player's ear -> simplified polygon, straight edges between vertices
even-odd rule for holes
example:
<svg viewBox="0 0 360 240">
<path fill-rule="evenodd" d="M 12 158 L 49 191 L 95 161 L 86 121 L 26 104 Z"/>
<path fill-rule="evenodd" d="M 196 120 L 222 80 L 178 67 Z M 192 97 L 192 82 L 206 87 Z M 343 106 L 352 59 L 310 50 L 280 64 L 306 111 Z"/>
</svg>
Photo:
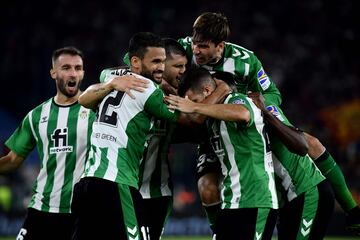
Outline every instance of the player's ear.
<svg viewBox="0 0 360 240">
<path fill-rule="evenodd" d="M 205 97 L 208 97 L 212 92 L 211 87 L 209 85 L 205 85 L 203 88 L 203 93 Z"/>
<path fill-rule="evenodd" d="M 52 79 L 56 79 L 56 72 L 52 67 L 50 70 L 50 74 Z"/>
<path fill-rule="evenodd" d="M 220 50 L 224 49 L 225 45 L 225 41 L 221 41 L 217 46 L 217 48 L 222 49 Z"/>
<path fill-rule="evenodd" d="M 132 56 L 130 60 L 131 67 L 135 68 L 136 69 L 140 69 L 141 67 L 141 60 L 140 58 L 136 56 Z"/>
</svg>

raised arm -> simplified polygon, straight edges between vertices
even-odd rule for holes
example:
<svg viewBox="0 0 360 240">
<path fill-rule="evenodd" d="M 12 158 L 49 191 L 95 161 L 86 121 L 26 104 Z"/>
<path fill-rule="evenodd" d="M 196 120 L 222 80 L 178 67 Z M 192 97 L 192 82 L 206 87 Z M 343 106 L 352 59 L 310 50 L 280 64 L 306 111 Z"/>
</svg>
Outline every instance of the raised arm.
<svg viewBox="0 0 360 240">
<path fill-rule="evenodd" d="M 291 126 L 287 126 L 282 122 L 268 110 L 265 106 L 265 100 L 263 96 L 259 93 L 249 93 L 248 95 L 262 112 L 265 120 L 272 132 L 272 133 L 276 134 L 289 150 L 294 153 L 303 156 L 307 155 L 308 150 L 308 145 L 303 132 L 298 129 Z"/>
<path fill-rule="evenodd" d="M 136 90 L 142 93 L 147 86 L 149 81 L 142 79 L 138 78 L 133 75 L 125 75 L 123 76 L 115 77 L 111 80 L 105 83 L 100 83 L 89 86 L 84 92 L 80 95 L 78 100 L 80 104 L 87 108 L 94 109 L 96 108 L 98 104 L 107 94 L 113 90 L 116 90 L 126 92 L 130 97 L 135 98 L 133 94 L 132 94 L 130 90 Z"/>
</svg>

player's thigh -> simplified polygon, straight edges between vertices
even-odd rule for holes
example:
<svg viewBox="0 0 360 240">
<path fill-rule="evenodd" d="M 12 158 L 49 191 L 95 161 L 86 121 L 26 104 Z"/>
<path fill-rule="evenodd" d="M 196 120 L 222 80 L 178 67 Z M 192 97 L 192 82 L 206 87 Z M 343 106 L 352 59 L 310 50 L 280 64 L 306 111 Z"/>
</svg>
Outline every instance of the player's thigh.
<svg viewBox="0 0 360 240">
<path fill-rule="evenodd" d="M 216 203 L 220 201 L 220 197 L 219 184 L 221 173 L 221 168 L 220 163 L 217 159 L 215 155 L 211 154 L 201 154 L 198 158 L 196 176 L 199 194 L 201 199 L 204 204 L 211 204 Z"/>
<path fill-rule="evenodd" d="M 24 223 L 17 236 L 17 240 L 41 240 L 45 239 L 64 240 L 70 240 L 72 235 L 73 230 L 74 220 L 73 216 L 70 214 L 50 213 L 39 211 L 33 208 L 29 208 Z"/>
<path fill-rule="evenodd" d="M 130 236 L 134 238 L 140 235 L 140 229 L 137 222 L 135 204 L 139 202 L 133 192 L 138 192 L 127 185 L 124 185 L 102 179 L 92 177 L 82 179 L 78 184 L 74 197 L 73 208 L 75 211 L 76 220 L 74 238 L 75 240 L 86 239 L 126 239 Z"/>
<path fill-rule="evenodd" d="M 143 199 L 142 202 L 143 215 L 141 216 L 144 221 L 144 226 L 148 227 L 149 231 L 150 239 L 159 239 L 162 233 L 167 219 L 171 212 L 172 208 L 172 196 L 163 196 L 165 197 L 160 197 L 147 199 Z"/>
<path fill-rule="evenodd" d="M 277 222 L 278 216 L 278 209 L 270 209 L 270 211 L 267 217 L 266 223 L 265 226 L 261 240 L 271 240 L 272 238 L 273 233 Z"/>
<path fill-rule="evenodd" d="M 315 186 L 291 201 L 286 203 L 284 207 L 280 211 L 278 229 L 278 239 L 280 240 L 285 239 L 295 239 L 299 240 L 310 239 L 311 233 L 316 230 L 315 221 L 316 218 L 319 213 L 319 206 L 322 205 L 317 186 Z"/>
<path fill-rule="evenodd" d="M 334 203 L 335 205 L 334 195 L 332 191 L 331 187 L 327 180 L 326 180 L 317 185 L 317 187 L 319 195 L 319 201 L 317 210 L 312 229 L 310 235 L 309 239 L 320 239 L 324 238 L 332 215 L 334 210 Z"/>
<path fill-rule="evenodd" d="M 270 209 L 260 208 L 244 208 L 240 209 L 224 209 L 220 211 L 219 217 L 217 220 L 217 234 L 216 239 L 219 240 L 237 239 L 252 240 L 257 238 L 255 237 L 261 238 L 267 219 Z"/>
</svg>

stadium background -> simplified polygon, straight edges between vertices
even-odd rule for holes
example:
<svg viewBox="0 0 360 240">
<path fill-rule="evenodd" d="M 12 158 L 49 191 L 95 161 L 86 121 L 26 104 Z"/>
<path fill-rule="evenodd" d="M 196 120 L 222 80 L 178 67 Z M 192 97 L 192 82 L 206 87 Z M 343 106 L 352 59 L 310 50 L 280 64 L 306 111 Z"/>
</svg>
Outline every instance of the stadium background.
<svg viewBox="0 0 360 240">
<path fill-rule="evenodd" d="M 40 2 L 34 1 L 5 0 L 0 3 L 0 25 L 1 29 L 0 48 L 0 69 L 1 83 L 0 106 L 0 155 L 5 154 L 4 142 L 17 126 L 28 111 L 55 94 L 55 86 L 49 75 L 51 64 L 50 56 L 54 49 L 67 45 L 77 46 L 84 51 L 86 73 L 82 89 L 97 81 L 100 72 L 103 68 L 120 65 L 131 35 L 139 31 L 151 31 L 165 37 L 179 38 L 190 35 L 192 23 L 201 12 L 208 11 L 222 12 L 229 18 L 232 34 L 229 40 L 253 51 L 262 62 L 265 69 L 283 93 L 283 108 L 294 124 L 318 137 L 333 155 L 343 170 L 353 194 L 359 202 L 360 188 L 360 165 L 360 91 L 359 82 L 360 70 L 358 58 L 359 53 L 359 1 L 354 0 L 342 1 L 309 0 L 303 1 L 218 1 L 208 0 L 192 1 L 188 0 L 178 1 L 72 1 L 68 0 Z M 174 202 L 175 210 L 166 230 L 167 234 L 176 235 L 191 234 L 200 235 L 209 233 L 196 191 L 193 177 L 194 155 L 195 146 L 189 144 L 173 145 L 171 153 L 176 189 Z M 21 224 L 29 197 L 32 183 L 38 169 L 38 160 L 36 155 L 31 155 L 18 172 L 5 176 L 0 176 L 0 235 L 13 235 Z M 337 209 L 329 229 L 329 235 L 343 235 L 344 217 L 341 210 Z"/>
</svg>

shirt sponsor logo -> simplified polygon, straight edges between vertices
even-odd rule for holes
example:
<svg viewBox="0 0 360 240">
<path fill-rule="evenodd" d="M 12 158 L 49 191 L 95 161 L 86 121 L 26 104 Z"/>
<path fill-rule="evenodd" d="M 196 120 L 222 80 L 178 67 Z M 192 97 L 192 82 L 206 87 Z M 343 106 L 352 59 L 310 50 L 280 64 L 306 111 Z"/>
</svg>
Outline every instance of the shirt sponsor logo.
<svg viewBox="0 0 360 240">
<path fill-rule="evenodd" d="M 51 139 L 53 143 L 53 147 L 50 148 L 50 154 L 53 154 L 65 152 L 73 152 L 73 146 L 68 146 L 68 128 L 59 128 L 54 130 L 52 136 L 51 134 Z"/>
<path fill-rule="evenodd" d="M 262 68 L 258 71 L 257 75 L 258 81 L 263 90 L 265 90 L 269 87 L 271 82 L 270 82 L 269 78 L 265 72 L 263 68 Z"/>
<path fill-rule="evenodd" d="M 271 105 L 266 107 L 268 111 L 269 111 L 277 118 L 281 121 L 282 121 L 283 123 L 284 119 L 279 111 L 276 106 Z"/>
</svg>

